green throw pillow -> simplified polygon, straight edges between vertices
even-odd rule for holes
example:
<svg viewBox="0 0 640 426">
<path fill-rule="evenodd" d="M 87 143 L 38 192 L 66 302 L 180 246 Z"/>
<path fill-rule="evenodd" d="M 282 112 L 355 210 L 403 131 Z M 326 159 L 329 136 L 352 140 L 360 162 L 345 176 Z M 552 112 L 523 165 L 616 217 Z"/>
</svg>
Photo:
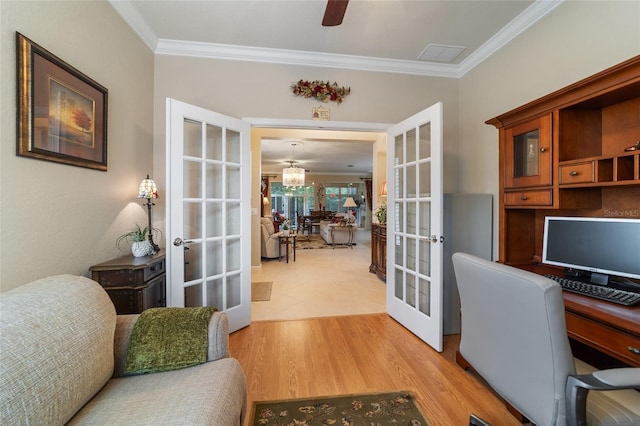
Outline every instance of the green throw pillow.
<svg viewBox="0 0 640 426">
<path fill-rule="evenodd" d="M 132 331 L 129 343 L 125 368 L 125 374 L 135 374 L 150 373 L 180 369 L 206 362 L 208 349 L 208 324 L 213 313 L 216 309 L 212 307 L 198 307 L 196 308 L 154 308 L 144 311 L 137 320 Z"/>
</svg>

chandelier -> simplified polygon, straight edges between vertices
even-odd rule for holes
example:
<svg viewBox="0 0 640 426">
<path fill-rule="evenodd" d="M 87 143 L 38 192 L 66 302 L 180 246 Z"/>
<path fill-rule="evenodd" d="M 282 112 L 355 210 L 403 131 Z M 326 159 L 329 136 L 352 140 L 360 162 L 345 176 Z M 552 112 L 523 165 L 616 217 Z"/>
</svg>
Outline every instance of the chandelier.
<svg viewBox="0 0 640 426">
<path fill-rule="evenodd" d="M 289 161 L 290 165 L 289 167 L 283 169 L 282 174 L 282 185 L 286 187 L 301 187 L 305 185 L 305 170 L 301 168 L 295 166 L 295 146 L 296 146 L 302 143 L 291 143 L 293 151 L 293 160 Z"/>
</svg>

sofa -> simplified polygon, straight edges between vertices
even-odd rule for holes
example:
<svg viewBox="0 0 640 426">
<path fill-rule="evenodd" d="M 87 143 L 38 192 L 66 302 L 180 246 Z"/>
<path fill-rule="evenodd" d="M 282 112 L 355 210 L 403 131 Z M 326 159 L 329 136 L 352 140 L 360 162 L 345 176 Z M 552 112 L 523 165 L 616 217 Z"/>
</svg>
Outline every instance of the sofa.
<svg viewBox="0 0 640 426">
<path fill-rule="evenodd" d="M 321 237 L 328 244 L 355 244 L 357 240 L 357 234 L 358 228 L 355 224 L 355 217 L 352 215 L 346 215 L 338 213 L 333 220 L 321 220 L 319 228 Z M 333 240 L 331 234 L 331 229 L 333 226 Z M 344 226 L 345 222 L 349 225 Z M 341 220 L 343 226 L 341 226 Z"/>
<path fill-rule="evenodd" d="M 225 313 L 214 312 L 209 319 L 206 362 L 177 370 L 127 376 L 124 372 L 129 338 L 138 315 L 116 315 L 113 304 L 102 287 L 88 278 L 70 275 L 60 275 L 41 279 L 0 294 L 0 350 L 2 361 L 0 365 L 0 425 L 34 424 L 59 425 L 65 424 L 126 425 L 191 424 L 242 425 L 245 417 L 247 394 L 245 376 L 237 360 L 229 357 L 228 344 L 228 323 Z"/>
<path fill-rule="evenodd" d="M 283 233 L 280 231 L 276 233 L 274 228 L 273 223 L 270 218 L 266 217 L 261 217 L 261 257 L 266 258 L 277 258 L 279 250 L 279 236 Z"/>
</svg>

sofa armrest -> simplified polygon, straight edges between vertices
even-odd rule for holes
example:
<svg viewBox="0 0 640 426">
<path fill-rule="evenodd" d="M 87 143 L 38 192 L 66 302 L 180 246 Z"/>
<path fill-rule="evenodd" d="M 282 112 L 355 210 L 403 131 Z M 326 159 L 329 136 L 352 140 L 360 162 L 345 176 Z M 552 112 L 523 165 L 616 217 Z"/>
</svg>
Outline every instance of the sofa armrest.
<svg viewBox="0 0 640 426">
<path fill-rule="evenodd" d="M 229 329 L 228 320 L 226 314 L 223 312 L 216 311 L 212 316 L 209 323 L 208 332 L 208 340 L 209 346 L 208 350 L 207 361 L 212 361 L 223 358 L 229 357 Z"/>
<path fill-rule="evenodd" d="M 208 328 L 208 348 L 207 361 L 212 361 L 223 358 L 229 357 L 229 337 L 228 320 L 225 313 L 217 311 L 211 316 Z M 120 377 L 124 375 L 129 339 L 135 323 L 139 315 L 136 314 L 132 315 L 117 315 L 116 328 L 114 338 L 114 368 L 113 377 Z"/>
<path fill-rule="evenodd" d="M 113 377 L 120 377 L 124 375 L 129 339 L 135 323 L 139 315 L 136 314 L 132 315 L 117 315 L 116 320 L 116 327 L 114 337 L 114 368 Z"/>
</svg>

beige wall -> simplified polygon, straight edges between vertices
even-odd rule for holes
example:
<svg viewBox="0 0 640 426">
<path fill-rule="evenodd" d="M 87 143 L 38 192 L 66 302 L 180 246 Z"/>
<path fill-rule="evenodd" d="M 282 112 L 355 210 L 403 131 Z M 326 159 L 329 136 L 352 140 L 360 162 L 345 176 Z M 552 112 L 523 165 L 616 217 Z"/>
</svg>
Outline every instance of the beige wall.
<svg viewBox="0 0 640 426">
<path fill-rule="evenodd" d="M 164 176 L 165 159 L 157 154 L 165 151 L 165 98 L 170 97 L 234 117 L 244 117 L 295 120 L 310 120 L 312 108 L 318 106 L 317 102 L 292 95 L 289 86 L 300 79 L 311 80 L 317 79 L 335 81 L 340 85 L 351 86 L 351 93 L 340 106 L 334 103 L 322 104 L 330 109 L 331 121 L 346 122 L 395 123 L 439 101 L 444 102 L 445 160 L 445 170 L 444 183 L 446 190 L 453 191 L 457 184 L 457 165 L 451 162 L 456 158 L 451 154 L 457 145 L 458 105 L 458 80 L 451 78 L 427 77 L 383 73 L 258 63 L 172 56 L 157 56 L 155 71 L 155 154 L 154 173 L 156 177 Z M 252 217 L 252 266 L 259 267 L 259 214 Z M 256 172 L 258 153 L 252 151 L 252 208 L 259 210 L 259 176 Z M 258 146 L 254 139 L 252 147 Z"/>
<path fill-rule="evenodd" d="M 569 1 L 562 4 L 550 14 L 470 72 L 460 80 L 460 120 L 459 173 L 460 191 L 470 193 L 490 193 L 497 197 L 498 185 L 498 130 L 483 123 L 489 119 L 632 57 L 640 54 L 640 1 L 619 2 L 613 1 L 587 2 Z M 497 215 L 494 214 L 494 254 L 497 259 Z M 497 212 L 498 201 L 496 197 L 495 206 Z"/>
<path fill-rule="evenodd" d="M 2 0 L 0 4 L 0 73 L 2 88 L 0 99 L 1 116 L 0 121 L 0 290 L 4 291 L 43 276 L 67 273 L 85 275 L 90 266 L 122 254 L 115 247 L 116 238 L 137 223 L 146 224 L 146 214 L 135 197 L 140 180 L 148 173 L 152 174 L 152 132 L 153 54 L 129 28 L 107 2 L 31 2 Z M 15 98 L 16 77 L 15 64 L 15 30 L 21 33 L 108 89 L 108 172 L 103 172 L 15 156 L 16 127 Z"/>
<path fill-rule="evenodd" d="M 232 116 L 307 120 L 315 103 L 292 95 L 287 87 L 298 79 L 328 79 L 352 87 L 352 93 L 341 106 L 330 104 L 332 121 L 394 123 L 438 101 L 444 101 L 445 127 L 445 191 L 497 193 L 497 131 L 483 121 L 640 53 L 640 2 L 566 2 L 460 80 L 381 73 L 164 56 L 155 58 L 106 2 L 16 2 L 4 0 L 0 2 L 0 78 L 2 82 L 0 136 L 0 290 L 6 290 L 37 277 L 60 273 L 84 274 L 90 265 L 117 256 L 114 240 L 136 222 L 144 224 L 145 214 L 133 194 L 141 177 L 148 172 L 158 181 L 161 196 L 165 193 L 165 98 L 169 96 Z M 22 33 L 109 89 L 108 173 L 17 157 L 15 153 L 15 30 Z M 163 197 L 154 212 L 154 225 L 163 227 Z"/>
</svg>

